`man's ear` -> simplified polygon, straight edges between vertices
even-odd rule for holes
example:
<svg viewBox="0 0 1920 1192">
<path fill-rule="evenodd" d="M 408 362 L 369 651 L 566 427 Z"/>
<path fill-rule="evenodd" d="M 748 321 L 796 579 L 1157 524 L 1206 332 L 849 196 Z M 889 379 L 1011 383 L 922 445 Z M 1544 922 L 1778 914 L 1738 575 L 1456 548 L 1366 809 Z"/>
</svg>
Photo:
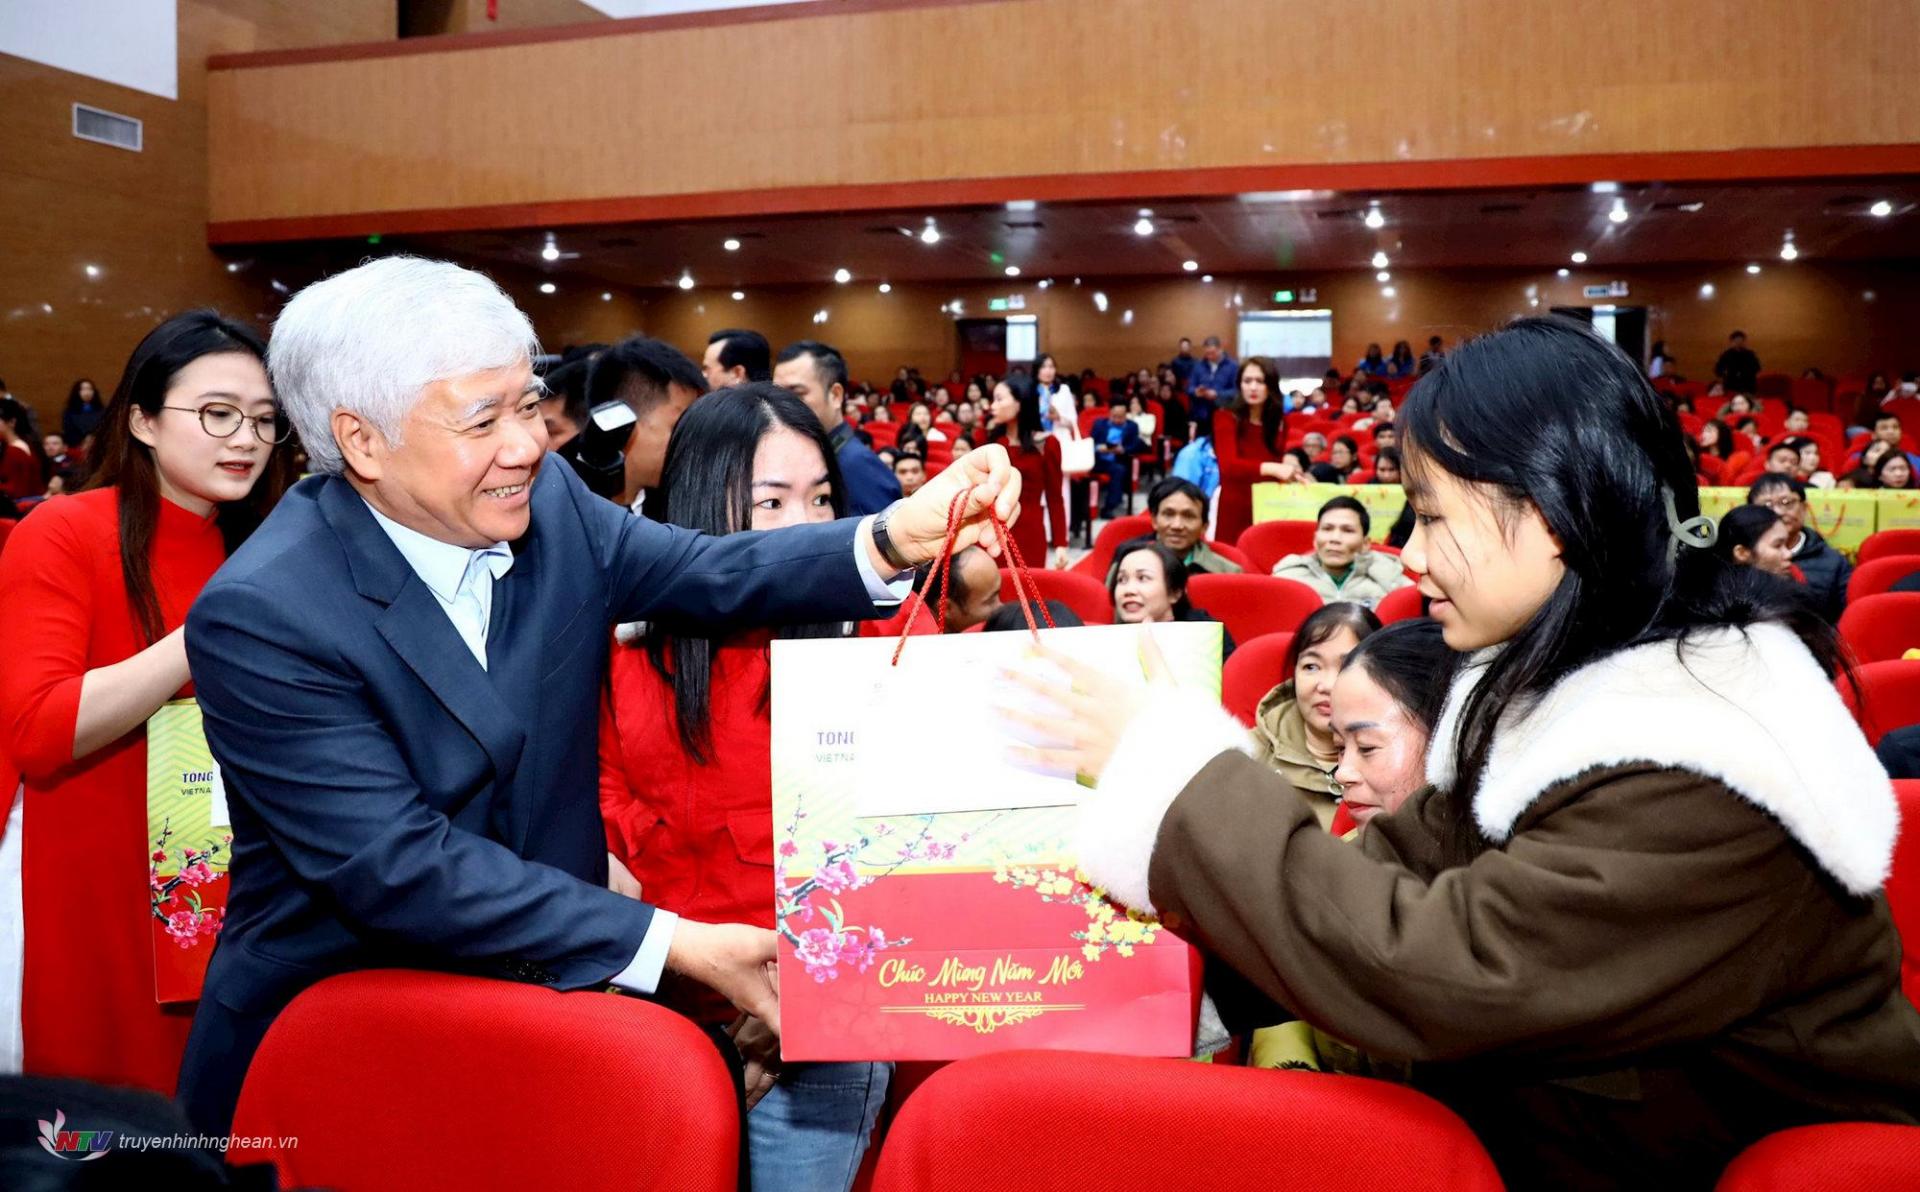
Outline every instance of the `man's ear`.
<svg viewBox="0 0 1920 1192">
<path fill-rule="evenodd" d="M 383 476 L 385 460 L 391 448 L 384 434 L 360 414 L 337 407 L 330 416 L 330 427 L 346 468 L 352 475 L 369 482 L 377 482 Z"/>
</svg>

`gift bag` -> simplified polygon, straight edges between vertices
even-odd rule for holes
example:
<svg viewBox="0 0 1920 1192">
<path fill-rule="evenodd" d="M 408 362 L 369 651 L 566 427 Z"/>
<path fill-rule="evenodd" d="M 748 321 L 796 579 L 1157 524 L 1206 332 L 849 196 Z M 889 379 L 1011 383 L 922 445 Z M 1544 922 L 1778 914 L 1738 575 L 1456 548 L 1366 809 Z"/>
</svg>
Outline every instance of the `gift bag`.
<svg viewBox="0 0 1920 1192">
<path fill-rule="evenodd" d="M 1060 440 L 1063 472 L 1066 476 L 1075 477 L 1088 475 L 1093 469 L 1095 462 L 1095 445 L 1092 439 L 1078 435 Z"/>
<path fill-rule="evenodd" d="M 1190 1055 L 1199 990 L 1198 955 L 1154 920 L 1115 906 L 1075 870 L 1068 844 L 1079 799 L 1096 796 L 1070 776 L 1020 766 L 1008 756 L 1017 732 L 995 708 L 1010 698 L 1003 667 L 1031 665 L 1032 633 L 972 633 L 887 640 L 778 640 L 771 647 L 772 790 L 783 1058 L 790 1060 L 949 1060 L 1000 1050 L 1035 1047 L 1163 1056 Z M 1179 682 L 1218 694 L 1221 642 L 1217 624 L 1154 625 L 1153 634 Z M 1037 631 L 1046 645 L 1115 674 L 1140 674 L 1138 625 Z"/>
<path fill-rule="evenodd" d="M 1835 549 L 1850 557 L 1856 555 L 1862 542 L 1876 530 L 1882 507 L 1879 500 L 1882 494 L 1874 491 L 1825 489 L 1809 488 L 1806 493 L 1805 526 L 1816 531 Z"/>
<path fill-rule="evenodd" d="M 207 964 L 225 915 L 231 836 L 224 787 L 203 733 L 200 709 L 193 699 L 165 703 L 147 722 L 147 795 L 149 892 L 155 968 L 155 997 L 160 1004 L 198 1000 Z"/>
</svg>

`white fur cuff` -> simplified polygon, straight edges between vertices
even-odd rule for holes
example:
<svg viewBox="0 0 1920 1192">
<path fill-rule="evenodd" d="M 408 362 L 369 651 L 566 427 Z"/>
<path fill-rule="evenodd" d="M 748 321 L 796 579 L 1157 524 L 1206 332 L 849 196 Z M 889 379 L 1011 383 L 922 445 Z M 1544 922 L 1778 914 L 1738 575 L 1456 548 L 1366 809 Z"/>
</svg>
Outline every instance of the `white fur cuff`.
<svg viewBox="0 0 1920 1192">
<path fill-rule="evenodd" d="M 1207 696 L 1188 689 L 1168 688 L 1156 692 L 1122 737 L 1095 791 L 1082 799 L 1072 841 L 1082 869 L 1117 902 L 1147 913 L 1155 913 L 1147 892 L 1149 864 L 1161 822 L 1174 800 L 1202 768 L 1228 749 L 1252 754 L 1248 729 Z"/>
</svg>

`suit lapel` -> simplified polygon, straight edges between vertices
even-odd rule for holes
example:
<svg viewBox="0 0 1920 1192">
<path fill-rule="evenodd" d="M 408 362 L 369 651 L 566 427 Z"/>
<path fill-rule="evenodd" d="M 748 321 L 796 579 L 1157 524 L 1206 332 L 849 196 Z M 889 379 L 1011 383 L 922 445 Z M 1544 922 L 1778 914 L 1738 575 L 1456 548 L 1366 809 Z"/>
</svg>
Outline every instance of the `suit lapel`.
<svg viewBox="0 0 1920 1192">
<path fill-rule="evenodd" d="M 321 489 L 320 510 L 341 541 L 357 590 L 364 597 L 386 606 L 376 619 L 376 628 L 396 653 L 431 691 L 439 703 L 471 734 L 493 762 L 498 782 L 504 784 L 514 772 L 526 742 L 523 728 L 474 657 L 427 585 L 416 575 L 348 482 L 335 476 Z M 497 599 L 492 624 L 497 627 L 503 619 Z"/>
</svg>

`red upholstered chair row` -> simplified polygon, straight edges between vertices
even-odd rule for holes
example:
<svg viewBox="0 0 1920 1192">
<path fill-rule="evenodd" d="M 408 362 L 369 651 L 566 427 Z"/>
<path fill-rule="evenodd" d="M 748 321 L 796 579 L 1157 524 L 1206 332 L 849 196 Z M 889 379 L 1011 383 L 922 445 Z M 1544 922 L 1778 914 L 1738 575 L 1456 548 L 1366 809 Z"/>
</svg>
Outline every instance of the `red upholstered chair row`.
<svg viewBox="0 0 1920 1192">
<path fill-rule="evenodd" d="M 1267 575 L 1283 557 L 1312 551 L 1317 522 L 1302 520 L 1278 520 L 1257 523 L 1249 527 L 1239 535 L 1236 545 L 1254 564 L 1253 569 Z"/>
<path fill-rule="evenodd" d="M 1897 929 L 1903 941 L 1902 964 L 1902 989 L 1909 1001 L 1920 1003 L 1920 780 L 1901 780 L 1893 783 L 1900 805 L 1900 830 L 1890 875 L 1885 890 Z M 1920 1177 L 1920 1164 L 1916 1164 L 1909 1173 Z"/>
<path fill-rule="evenodd" d="M 1502 1184 L 1479 1141 L 1450 1109 L 1405 1086 L 1355 1077 L 1068 1052 L 1011 1052 L 953 1063 L 932 1075 L 904 1105 L 883 1145 L 874 1192 L 945 1192 L 957 1188 L 1023 1187 L 1144 1192 L 1203 1187 L 1219 1192 L 1303 1192 L 1376 1188 L 1407 1192 L 1495 1192 Z M 1345 1124 L 1364 1123 L 1364 1140 L 1354 1145 L 1315 1145 Z"/>
<path fill-rule="evenodd" d="M 1854 669 L 1854 681 L 1859 687 L 1857 699 L 1853 686 L 1843 677 L 1835 683 L 1839 693 L 1871 745 L 1877 746 L 1884 735 L 1893 729 L 1920 723 L 1920 661 L 1896 660 L 1865 663 Z"/>
<path fill-rule="evenodd" d="M 739 1116 L 732 1078 L 713 1041 L 687 1018 L 648 1001 L 597 992 L 560 993 L 543 986 L 430 972 L 377 970 L 332 977 L 303 992 L 274 1022 L 248 1072 L 233 1126 L 236 1135 L 298 1138 L 296 1148 L 247 1154 L 275 1163 L 282 1187 L 331 1187 L 351 1190 L 408 1188 L 623 1190 L 638 1188 L 732 1192 L 738 1182 Z"/>
<path fill-rule="evenodd" d="M 1381 599 L 1374 610 L 1383 624 L 1391 624 L 1398 621 L 1414 619 L 1424 615 L 1424 599 L 1416 587 L 1408 586 L 1389 593 Z"/>
<path fill-rule="evenodd" d="M 1894 584 L 1910 575 L 1920 572 L 1920 554 L 1904 555 L 1894 554 L 1860 563 L 1852 573 L 1847 590 L 1847 599 L 1850 604 L 1868 597 L 1888 592 Z"/>
<path fill-rule="evenodd" d="M 1873 1123 L 1846 1122 L 1800 1127 L 1773 1134 L 1748 1148 L 1730 1164 L 1716 1185 L 1716 1192 L 1911 1192 L 1920 1176 L 1920 1127 Z"/>
<path fill-rule="evenodd" d="M 1839 635 L 1860 663 L 1900 659 L 1907 650 L 1920 649 L 1920 592 L 1885 592 L 1850 603 L 1838 622 Z"/>
<path fill-rule="evenodd" d="M 1189 577 L 1188 594 L 1191 603 L 1224 623 L 1237 644 L 1266 634 L 1296 631 L 1306 618 L 1325 604 L 1314 589 L 1296 581 L 1260 574 L 1219 575 L 1197 574 Z"/>
<path fill-rule="evenodd" d="M 1270 691 L 1288 678 L 1284 665 L 1295 634 L 1288 632 L 1267 634 L 1237 643 L 1237 648 L 1222 669 L 1221 706 L 1249 726 L 1253 725 L 1258 704 Z"/>
<path fill-rule="evenodd" d="M 1893 529 L 1876 532 L 1864 540 L 1858 553 L 1858 560 L 1861 564 L 1896 555 L 1920 556 L 1920 529 Z"/>
<path fill-rule="evenodd" d="M 1069 570 L 1048 570 L 1029 567 L 1028 574 L 1041 600 L 1057 600 L 1071 608 L 1086 625 L 1105 625 L 1113 623 L 1112 603 L 1104 583 L 1085 574 Z M 1009 569 L 1002 569 L 1000 595 L 1003 602 L 1013 603 L 1017 598 L 1015 573 Z M 1044 627 L 1036 611 L 1036 620 Z"/>
</svg>

